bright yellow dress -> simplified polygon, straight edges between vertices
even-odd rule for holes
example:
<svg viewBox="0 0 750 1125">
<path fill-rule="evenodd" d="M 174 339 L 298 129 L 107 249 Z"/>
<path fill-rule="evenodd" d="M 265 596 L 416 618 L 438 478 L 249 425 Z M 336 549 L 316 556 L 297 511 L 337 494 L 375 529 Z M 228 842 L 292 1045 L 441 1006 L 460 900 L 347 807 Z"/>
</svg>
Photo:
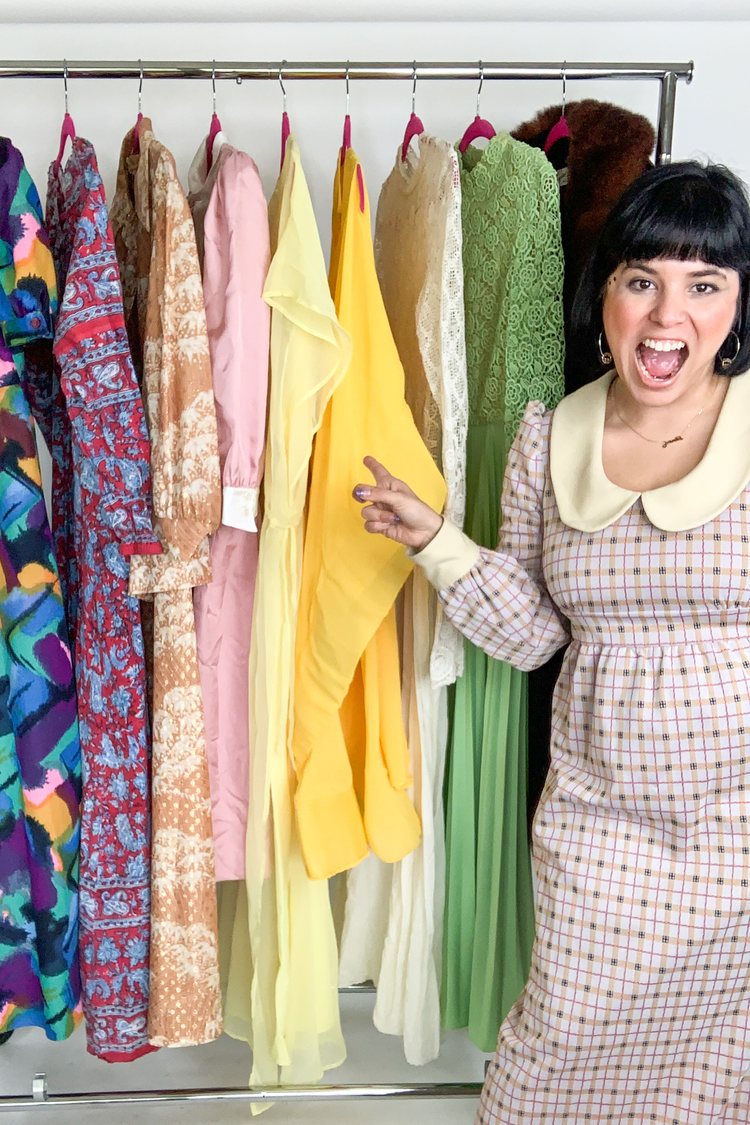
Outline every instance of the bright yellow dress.
<svg viewBox="0 0 750 1125">
<path fill-rule="evenodd" d="M 319 1081 L 324 1070 L 340 1064 L 345 1058 L 337 994 L 337 948 L 326 881 L 309 879 L 305 869 L 293 814 L 294 778 L 289 747 L 295 631 L 301 574 L 304 510 L 312 442 L 330 395 L 348 367 L 350 341 L 339 325 L 327 283 L 324 258 L 296 142 L 288 139 L 281 176 L 269 204 L 272 259 L 263 294 L 272 310 L 269 415 L 264 485 L 265 505 L 261 531 L 250 662 L 251 783 L 245 885 L 221 886 L 222 975 L 225 986 L 225 1028 L 230 1034 L 248 1041 L 253 1049 L 252 1085 L 303 1084 Z"/>
<path fill-rule="evenodd" d="M 323 878 L 356 865 L 371 849 L 383 860 L 395 862 L 418 846 L 420 823 L 407 791 L 411 780 L 402 714 L 397 631 L 393 604 L 413 565 L 400 544 L 364 533 L 358 504 L 350 495 L 355 484 L 366 476 L 362 456 L 371 453 L 436 509 L 442 510 L 446 486 L 419 434 L 404 396 L 404 373 L 389 326 L 376 275 L 368 202 L 361 167 L 355 153 L 349 149 L 338 166 L 334 190 L 332 251 L 329 278 L 339 321 L 352 340 L 352 358 L 345 377 L 333 393 L 314 447 L 298 624 L 292 753 L 298 779 L 295 806 L 305 863 L 310 876 Z"/>
</svg>

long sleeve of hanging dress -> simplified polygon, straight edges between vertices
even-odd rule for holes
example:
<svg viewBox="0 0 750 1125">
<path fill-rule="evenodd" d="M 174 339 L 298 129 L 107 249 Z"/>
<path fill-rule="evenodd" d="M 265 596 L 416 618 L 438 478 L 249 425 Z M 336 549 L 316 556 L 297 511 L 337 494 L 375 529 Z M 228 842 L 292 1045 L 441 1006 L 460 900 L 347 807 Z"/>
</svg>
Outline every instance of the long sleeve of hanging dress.
<svg viewBox="0 0 750 1125">
<path fill-rule="evenodd" d="M 37 192 L 18 151 L 6 138 L 0 138 L 0 537 L 3 583 L 0 598 L 0 645 L 2 697 L 0 733 L 0 1036 L 4 1038 L 18 1028 L 41 1027 L 51 1041 L 68 1037 L 81 1018 L 78 936 L 81 764 L 75 686 L 62 597 L 46 513 L 31 414 L 23 389 L 26 349 L 36 341 L 51 339 L 57 299 L 54 271 Z"/>
<path fill-rule="evenodd" d="M 566 621 L 551 600 L 542 576 L 543 504 L 545 489 L 549 489 L 538 433 L 544 411 L 543 405 L 533 401 L 527 408 L 519 433 L 508 455 L 502 498 L 502 522 L 497 550 L 482 548 L 447 520 L 428 547 L 411 557 L 438 590 L 447 615 L 468 640 L 492 657 L 527 671 L 540 665 L 571 639 Z"/>
<path fill-rule="evenodd" d="M 214 864 L 209 782 L 191 588 L 210 578 L 208 536 L 220 521 L 221 492 L 216 421 L 201 280 L 192 219 L 171 153 L 154 138 L 148 118 L 139 124 L 139 155 L 132 157 L 132 132 L 124 139 L 112 216 L 121 261 L 131 336 L 137 331 L 141 345 L 144 396 L 151 447 L 154 512 L 163 554 L 132 557 L 129 592 L 153 599 L 152 809 L 152 925 L 149 1040 L 159 1046 L 193 1044 L 211 1040 L 221 1033 L 221 1016 Z"/>
<path fill-rule="evenodd" d="M 124 321 L 121 287 L 102 183 L 92 145 L 77 137 L 65 169 L 55 161 L 49 171 L 47 209 L 55 224 L 53 240 L 58 277 L 64 285 L 54 344 L 55 378 L 64 393 L 72 440 L 75 553 L 80 582 L 75 641 L 77 658 L 75 664 L 82 750 L 87 769 L 83 793 L 80 887 L 82 902 L 80 952 L 88 1051 L 107 1061 L 129 1061 L 152 1049 L 148 1042 L 150 911 L 150 845 L 149 738 L 144 650 L 139 601 L 128 592 L 129 558 L 135 554 L 162 552 L 152 524 L 150 454 L 143 404 L 131 358 Z"/>
<path fill-rule="evenodd" d="M 211 537 L 211 583 L 195 588 L 194 599 L 198 652 L 205 717 L 217 881 L 245 878 L 245 843 L 249 789 L 248 666 L 258 553 L 256 518 L 265 436 L 269 357 L 270 311 L 262 296 L 269 263 L 268 210 L 258 170 L 251 158 L 219 138 L 214 141 L 214 162 L 207 173 L 204 140 L 191 167 L 189 196 L 199 249 L 203 254 L 203 282 L 222 475 L 222 523 Z"/>
<path fill-rule="evenodd" d="M 353 150 L 337 162 L 330 282 L 339 321 L 352 340 L 352 360 L 327 409 L 314 450 L 296 646 L 293 758 L 298 778 L 295 806 L 306 865 L 312 877 L 324 877 L 357 864 L 371 847 L 382 858 L 393 862 L 412 850 L 419 841 L 419 821 L 407 792 L 411 780 L 401 708 L 394 601 L 412 566 L 402 551 L 383 537 L 374 542 L 363 531 L 351 490 L 362 475 L 362 457 L 367 451 L 415 484 L 415 489 L 440 510 L 445 498 L 445 484 L 417 430 L 404 396 L 404 374 L 389 327 L 376 275 L 367 197 L 361 167 Z"/>
</svg>

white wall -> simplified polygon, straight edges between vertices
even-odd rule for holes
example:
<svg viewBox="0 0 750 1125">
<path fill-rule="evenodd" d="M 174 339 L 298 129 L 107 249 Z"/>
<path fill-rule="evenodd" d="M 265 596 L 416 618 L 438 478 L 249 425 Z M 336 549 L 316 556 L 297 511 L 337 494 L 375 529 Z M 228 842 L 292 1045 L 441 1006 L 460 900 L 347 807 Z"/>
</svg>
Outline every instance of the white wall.
<svg viewBox="0 0 750 1125">
<path fill-rule="evenodd" d="M 750 55 L 750 22 L 510 23 L 361 23 L 156 24 L 0 24 L 0 54 L 6 58 L 221 59 L 279 60 L 298 59 L 484 60 L 696 61 L 693 84 L 679 83 L 673 152 L 675 158 L 699 154 L 723 161 L 750 180 L 750 131 L 747 127 L 746 69 Z M 343 82 L 289 82 L 289 113 L 301 147 L 323 235 L 327 243 L 331 184 L 344 110 Z M 61 81 L 2 79 L 0 83 L 0 132 L 10 135 L 22 150 L 42 192 L 49 160 L 55 155 L 63 106 Z M 354 144 L 362 160 L 373 201 L 390 166 L 410 108 L 409 82 L 352 82 L 351 105 Z M 269 191 L 278 171 L 280 92 L 275 82 L 219 83 L 218 100 L 221 119 L 232 140 L 255 156 Z M 70 106 L 80 132 L 94 141 L 107 187 L 112 190 L 120 140 L 136 116 L 137 82 L 89 80 L 70 83 Z M 208 124 L 211 106 L 210 83 L 197 81 L 145 82 L 144 111 L 153 117 L 156 132 L 174 151 L 183 174 Z M 471 82 L 423 82 L 418 91 L 418 109 L 428 129 L 453 140 L 474 114 L 475 88 Z M 500 128 L 510 128 L 560 96 L 557 82 L 485 82 L 481 111 Z M 569 98 L 590 96 L 618 102 L 655 119 L 658 102 L 657 82 L 568 82 Z M 73 15 L 87 6 L 80 0 L 69 7 Z"/>
</svg>

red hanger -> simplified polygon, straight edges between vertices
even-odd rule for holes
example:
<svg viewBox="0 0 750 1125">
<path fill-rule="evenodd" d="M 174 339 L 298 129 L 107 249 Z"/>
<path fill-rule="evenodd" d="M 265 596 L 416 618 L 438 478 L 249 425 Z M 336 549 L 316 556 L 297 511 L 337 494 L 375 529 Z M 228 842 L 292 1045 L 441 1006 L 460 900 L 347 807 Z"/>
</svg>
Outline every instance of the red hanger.
<svg viewBox="0 0 750 1125">
<path fill-rule="evenodd" d="M 470 144 L 477 139 L 484 138 L 490 140 L 497 134 L 491 123 L 480 116 L 480 100 L 484 77 L 481 59 L 479 63 L 480 80 L 477 95 L 477 108 L 476 115 L 464 133 L 459 143 L 459 152 L 464 153 Z"/>
<path fill-rule="evenodd" d="M 206 142 L 206 156 L 207 172 L 211 168 L 213 161 L 213 148 L 216 137 L 222 130 L 221 123 L 215 111 L 211 118 L 209 131 Z"/>
<path fill-rule="evenodd" d="M 543 146 L 543 151 L 547 154 L 558 140 L 571 137 L 570 129 L 564 113 L 549 132 Z"/>
<path fill-rule="evenodd" d="M 349 62 L 347 61 L 345 74 L 346 92 L 346 112 L 344 122 L 342 144 L 340 152 L 340 163 L 343 168 L 346 153 L 351 147 L 351 120 L 349 111 L 350 105 L 349 70 Z"/>
<path fill-rule="evenodd" d="M 74 139 L 76 136 L 76 129 L 71 115 L 66 111 L 63 119 L 60 136 L 60 141 L 58 153 L 55 162 L 58 167 L 61 163 L 66 143 L 68 139 Z"/>
<path fill-rule="evenodd" d="M 210 171 L 213 161 L 213 149 L 216 136 L 222 131 L 222 126 L 216 111 L 216 92 L 215 69 L 215 60 L 212 69 L 213 110 L 209 131 L 206 142 L 206 170 Z"/>
<path fill-rule="evenodd" d="M 281 167 L 283 167 L 285 157 L 287 142 L 291 133 L 289 117 L 287 111 L 287 96 L 282 75 L 282 68 L 286 60 L 282 60 L 279 70 L 278 78 L 283 97 L 283 107 L 281 127 Z"/>
<path fill-rule="evenodd" d="M 405 132 L 401 150 L 401 157 L 402 161 L 406 160 L 409 146 L 414 137 L 422 135 L 425 131 L 423 122 L 413 111 L 408 121 Z"/>
<path fill-rule="evenodd" d="M 133 132 L 133 139 L 131 152 L 134 156 L 140 153 L 140 148 L 139 125 L 143 119 L 142 108 L 143 67 L 139 58 L 140 73 L 138 95 L 138 112 Z"/>
<path fill-rule="evenodd" d="M 65 110 L 61 128 L 59 148 L 55 162 L 56 167 L 60 166 L 67 140 L 76 138 L 76 129 L 72 118 L 68 111 L 68 75 L 67 64 L 64 64 L 64 88 Z"/>
<path fill-rule="evenodd" d="M 346 112 L 344 122 L 342 144 L 340 151 L 340 168 L 344 166 L 347 152 L 351 149 L 351 119 L 349 111 L 350 100 L 349 81 L 349 63 L 347 59 L 345 76 L 346 86 Z M 358 160 L 356 172 L 359 191 L 360 209 L 361 213 L 365 211 L 365 194 L 363 174 Z"/>
<path fill-rule="evenodd" d="M 561 115 L 559 119 L 549 132 L 543 146 L 543 151 L 547 154 L 556 142 L 562 139 L 569 138 L 571 135 L 565 112 L 566 108 L 566 64 L 564 61 L 562 69 L 562 96 Z"/>
<path fill-rule="evenodd" d="M 287 142 L 291 133 L 290 122 L 288 114 L 285 109 L 282 114 L 281 137 L 281 165 L 283 166 L 286 150 Z"/>
<path fill-rule="evenodd" d="M 422 135 L 425 132 L 423 123 L 417 115 L 415 109 L 417 76 L 416 59 L 413 64 L 412 111 L 407 123 L 401 148 L 401 160 L 405 162 L 410 143 L 414 137 Z"/>
</svg>

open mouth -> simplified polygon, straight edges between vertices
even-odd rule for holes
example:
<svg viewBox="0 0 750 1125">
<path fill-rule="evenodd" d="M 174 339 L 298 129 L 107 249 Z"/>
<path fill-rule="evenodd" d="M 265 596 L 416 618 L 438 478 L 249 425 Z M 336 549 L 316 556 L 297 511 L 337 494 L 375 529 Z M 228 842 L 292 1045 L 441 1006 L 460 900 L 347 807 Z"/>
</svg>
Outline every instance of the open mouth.
<svg viewBox="0 0 750 1125">
<path fill-rule="evenodd" d="M 636 356 L 640 372 L 645 383 L 652 385 L 667 385 L 673 381 L 682 367 L 689 354 L 689 349 L 684 341 L 651 338 L 647 338 L 636 347 Z"/>
</svg>

